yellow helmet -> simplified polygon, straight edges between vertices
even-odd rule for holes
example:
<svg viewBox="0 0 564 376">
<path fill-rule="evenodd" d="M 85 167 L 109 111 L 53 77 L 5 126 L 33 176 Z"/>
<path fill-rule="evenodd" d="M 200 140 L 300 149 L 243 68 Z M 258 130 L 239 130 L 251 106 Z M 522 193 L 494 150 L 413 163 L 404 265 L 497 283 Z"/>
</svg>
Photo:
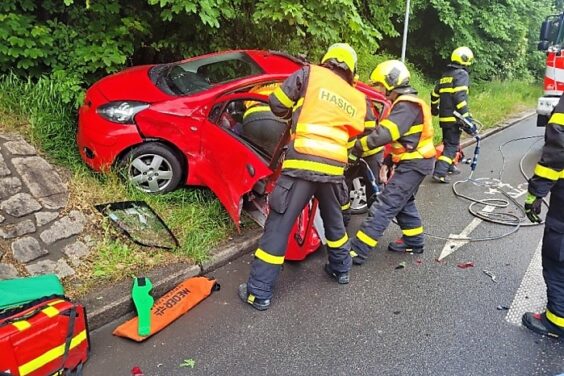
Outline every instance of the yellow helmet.
<svg viewBox="0 0 564 376">
<path fill-rule="evenodd" d="M 357 59 L 357 55 L 355 51 L 349 44 L 345 43 L 335 43 L 329 47 L 327 51 L 320 62 L 324 64 L 327 60 L 334 59 L 339 62 L 343 63 L 347 66 L 350 71 L 354 73 L 356 70 Z"/>
<path fill-rule="evenodd" d="M 470 48 L 463 46 L 465 47 L 459 47 L 455 49 L 452 53 L 451 58 L 451 62 L 461 65 L 466 66 L 470 66 L 473 62 L 474 58 L 474 54 Z"/>
<path fill-rule="evenodd" d="M 371 83 L 380 83 L 385 87 L 387 91 L 391 91 L 397 88 L 409 86 L 410 74 L 404 63 L 398 60 L 389 60 L 381 63 L 373 70 L 370 76 Z"/>
</svg>

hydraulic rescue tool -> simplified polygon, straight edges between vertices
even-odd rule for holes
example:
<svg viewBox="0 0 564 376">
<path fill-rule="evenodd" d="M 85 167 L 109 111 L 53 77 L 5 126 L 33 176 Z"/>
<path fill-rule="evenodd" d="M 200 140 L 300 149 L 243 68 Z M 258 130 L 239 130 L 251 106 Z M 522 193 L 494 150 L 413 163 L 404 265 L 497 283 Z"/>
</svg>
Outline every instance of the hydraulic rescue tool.
<svg viewBox="0 0 564 376">
<path fill-rule="evenodd" d="M 468 134 L 475 138 L 476 144 L 473 157 L 470 163 L 471 172 L 470 177 L 472 176 L 476 168 L 480 151 L 480 137 L 477 130 L 476 126 L 466 118 L 456 111 L 453 112 L 455 117 L 459 119 L 462 123 L 461 125 L 461 129 Z"/>
</svg>

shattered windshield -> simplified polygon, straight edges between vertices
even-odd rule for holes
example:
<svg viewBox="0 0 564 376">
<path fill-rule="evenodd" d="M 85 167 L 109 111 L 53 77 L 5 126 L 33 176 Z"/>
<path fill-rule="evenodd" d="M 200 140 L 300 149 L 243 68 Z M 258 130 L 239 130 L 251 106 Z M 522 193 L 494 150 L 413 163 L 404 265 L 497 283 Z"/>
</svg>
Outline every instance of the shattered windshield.
<svg viewBox="0 0 564 376">
<path fill-rule="evenodd" d="M 157 86 L 165 84 L 167 89 L 178 95 L 195 94 L 216 85 L 225 83 L 233 80 L 264 73 L 264 72 L 246 53 L 240 52 L 223 54 L 205 58 L 197 59 L 181 63 L 174 63 L 161 71 L 161 76 L 156 82 Z"/>
</svg>

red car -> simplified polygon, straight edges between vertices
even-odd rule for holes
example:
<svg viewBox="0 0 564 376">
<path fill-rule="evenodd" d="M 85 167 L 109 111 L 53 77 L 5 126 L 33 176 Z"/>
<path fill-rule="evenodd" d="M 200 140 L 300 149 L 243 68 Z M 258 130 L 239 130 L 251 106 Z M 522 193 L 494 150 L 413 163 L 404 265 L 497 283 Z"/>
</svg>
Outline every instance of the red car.
<svg viewBox="0 0 564 376">
<path fill-rule="evenodd" d="M 248 93 L 259 84 L 279 83 L 306 63 L 284 53 L 256 50 L 236 50 L 204 55 L 169 64 L 137 66 L 104 78 L 96 83 L 87 91 L 84 103 L 79 112 L 77 141 L 82 160 L 95 171 L 103 171 L 117 165 L 127 171 L 127 178 L 143 191 L 153 193 L 167 193 L 182 185 L 206 186 L 214 192 L 237 226 L 243 206 L 254 217 L 263 220 L 267 211 L 266 196 L 271 190 L 279 171 L 281 155 L 288 138 L 288 128 L 278 134 L 277 148 L 267 148 L 241 135 L 236 126 L 242 122 L 246 103 L 267 102 L 267 96 Z M 302 259 L 309 248 L 318 247 L 319 240 L 315 231 L 311 231 L 316 205 L 315 200 L 297 221 L 294 237 L 300 252 L 293 255 L 291 243 L 287 255 L 288 259 Z M 358 87 L 372 99 L 377 113 L 388 111 L 389 103 L 383 96 L 360 82 Z"/>
</svg>

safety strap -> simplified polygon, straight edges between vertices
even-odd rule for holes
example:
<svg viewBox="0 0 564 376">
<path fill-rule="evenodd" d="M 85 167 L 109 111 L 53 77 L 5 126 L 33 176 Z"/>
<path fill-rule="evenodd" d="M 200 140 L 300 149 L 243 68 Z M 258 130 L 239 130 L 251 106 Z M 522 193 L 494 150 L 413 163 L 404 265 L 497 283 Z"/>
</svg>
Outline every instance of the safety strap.
<svg viewBox="0 0 564 376">
<path fill-rule="evenodd" d="M 64 353 L 62 359 L 61 368 L 64 374 L 65 368 L 65 363 L 68 357 L 70 347 L 74 332 L 76 313 L 76 306 L 73 305 L 69 310 L 69 321 L 67 335 L 66 337 Z"/>
</svg>

